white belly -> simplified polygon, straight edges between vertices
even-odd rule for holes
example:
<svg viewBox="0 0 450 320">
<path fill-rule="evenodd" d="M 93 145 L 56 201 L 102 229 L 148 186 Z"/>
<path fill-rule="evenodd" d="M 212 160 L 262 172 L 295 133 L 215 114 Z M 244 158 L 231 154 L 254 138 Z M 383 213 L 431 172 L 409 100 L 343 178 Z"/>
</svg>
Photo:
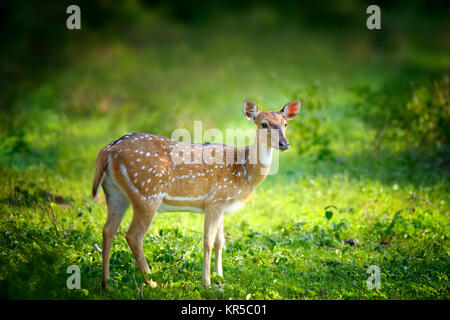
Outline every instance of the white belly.
<svg viewBox="0 0 450 320">
<path fill-rule="evenodd" d="M 162 201 L 157 211 L 158 212 L 186 212 L 201 213 L 205 213 L 202 209 L 194 207 L 169 205 L 163 202 Z M 242 208 L 245 203 L 241 201 L 236 201 L 226 205 L 224 208 L 224 214 L 231 213 L 236 211 Z"/>
<path fill-rule="evenodd" d="M 166 203 L 162 202 L 159 207 L 157 211 L 158 212 L 188 212 L 199 213 L 203 213 L 203 210 L 198 208 L 193 207 L 181 206 L 177 206 L 165 204 Z"/>
<path fill-rule="evenodd" d="M 229 203 L 224 209 L 224 213 L 231 213 L 236 211 L 242 208 L 244 204 L 244 202 L 240 201 L 234 201 L 236 202 Z"/>
</svg>

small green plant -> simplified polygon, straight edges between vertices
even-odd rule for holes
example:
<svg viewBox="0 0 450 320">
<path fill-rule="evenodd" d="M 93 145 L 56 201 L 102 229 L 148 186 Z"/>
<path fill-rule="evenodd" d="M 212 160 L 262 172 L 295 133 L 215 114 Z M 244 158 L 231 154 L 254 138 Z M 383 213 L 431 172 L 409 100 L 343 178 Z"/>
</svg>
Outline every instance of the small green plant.
<svg viewBox="0 0 450 320">
<path fill-rule="evenodd" d="M 343 245 L 343 237 L 344 233 L 348 228 L 350 224 L 347 218 L 341 218 L 338 222 L 332 221 L 334 215 L 336 214 L 333 212 L 337 211 L 337 207 L 332 205 L 331 205 L 324 208 L 324 214 L 325 222 L 321 224 L 316 224 L 312 230 L 312 234 L 316 239 L 319 245 L 334 247 L 336 246 L 339 247 Z"/>
</svg>

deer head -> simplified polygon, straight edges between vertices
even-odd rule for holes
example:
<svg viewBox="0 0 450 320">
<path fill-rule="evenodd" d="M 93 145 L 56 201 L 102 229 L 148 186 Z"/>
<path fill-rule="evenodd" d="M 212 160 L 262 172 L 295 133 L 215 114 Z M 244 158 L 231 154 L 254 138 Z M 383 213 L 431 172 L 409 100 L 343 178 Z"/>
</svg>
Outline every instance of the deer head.
<svg viewBox="0 0 450 320">
<path fill-rule="evenodd" d="M 290 147 L 289 142 L 286 137 L 286 127 L 289 121 L 293 119 L 299 112 L 301 104 L 299 100 L 297 100 L 287 103 L 280 111 L 259 111 L 257 106 L 252 100 L 245 100 L 243 107 L 243 112 L 247 119 L 253 121 L 257 127 L 259 137 L 264 137 L 263 141 L 267 144 L 268 147 L 274 148 L 285 152 Z"/>
</svg>

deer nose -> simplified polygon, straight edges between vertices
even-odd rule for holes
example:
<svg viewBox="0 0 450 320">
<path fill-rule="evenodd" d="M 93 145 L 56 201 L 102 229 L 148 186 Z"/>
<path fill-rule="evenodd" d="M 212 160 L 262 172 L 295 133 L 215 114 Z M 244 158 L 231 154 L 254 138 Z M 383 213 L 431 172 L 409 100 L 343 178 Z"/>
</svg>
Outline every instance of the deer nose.
<svg viewBox="0 0 450 320">
<path fill-rule="evenodd" d="M 287 140 L 283 140 L 279 142 L 279 146 L 280 150 L 284 151 L 288 149 L 290 145 L 288 141 Z"/>
</svg>

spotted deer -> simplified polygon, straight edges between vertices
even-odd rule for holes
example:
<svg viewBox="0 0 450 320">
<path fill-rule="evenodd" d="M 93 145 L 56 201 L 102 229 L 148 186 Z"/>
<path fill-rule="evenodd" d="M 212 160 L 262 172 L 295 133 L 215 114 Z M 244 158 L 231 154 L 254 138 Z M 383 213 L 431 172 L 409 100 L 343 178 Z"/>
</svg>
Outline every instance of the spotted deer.
<svg viewBox="0 0 450 320">
<path fill-rule="evenodd" d="M 107 219 L 103 229 L 103 246 L 102 254 L 103 264 L 101 285 L 108 288 L 110 251 L 113 238 L 130 203 L 133 208 L 133 218 L 126 235 L 126 239 L 134 256 L 145 283 L 154 288 L 158 284 L 149 278 L 150 270 L 143 251 L 143 239 L 155 216 L 156 212 L 181 211 L 204 213 L 204 261 L 202 277 L 204 286 L 210 286 L 210 263 L 213 245 L 215 250 L 215 272 L 222 276 L 222 250 L 225 241 L 223 229 L 223 216 L 241 208 L 256 188 L 267 176 L 272 160 L 272 149 L 284 151 L 289 148 L 286 132 L 287 121 L 292 120 L 300 111 L 300 104 L 298 100 L 288 103 L 279 111 L 260 111 L 254 102 L 246 100 L 243 106 L 243 112 L 247 119 L 253 121 L 257 127 L 257 133 L 251 146 L 239 147 L 210 143 L 201 144 L 181 142 L 153 134 L 139 133 L 127 134 L 104 147 L 98 154 L 92 188 L 92 195 L 95 200 L 100 184 L 103 189 L 108 209 Z M 192 160 L 199 154 L 205 156 L 199 161 Z"/>
</svg>

